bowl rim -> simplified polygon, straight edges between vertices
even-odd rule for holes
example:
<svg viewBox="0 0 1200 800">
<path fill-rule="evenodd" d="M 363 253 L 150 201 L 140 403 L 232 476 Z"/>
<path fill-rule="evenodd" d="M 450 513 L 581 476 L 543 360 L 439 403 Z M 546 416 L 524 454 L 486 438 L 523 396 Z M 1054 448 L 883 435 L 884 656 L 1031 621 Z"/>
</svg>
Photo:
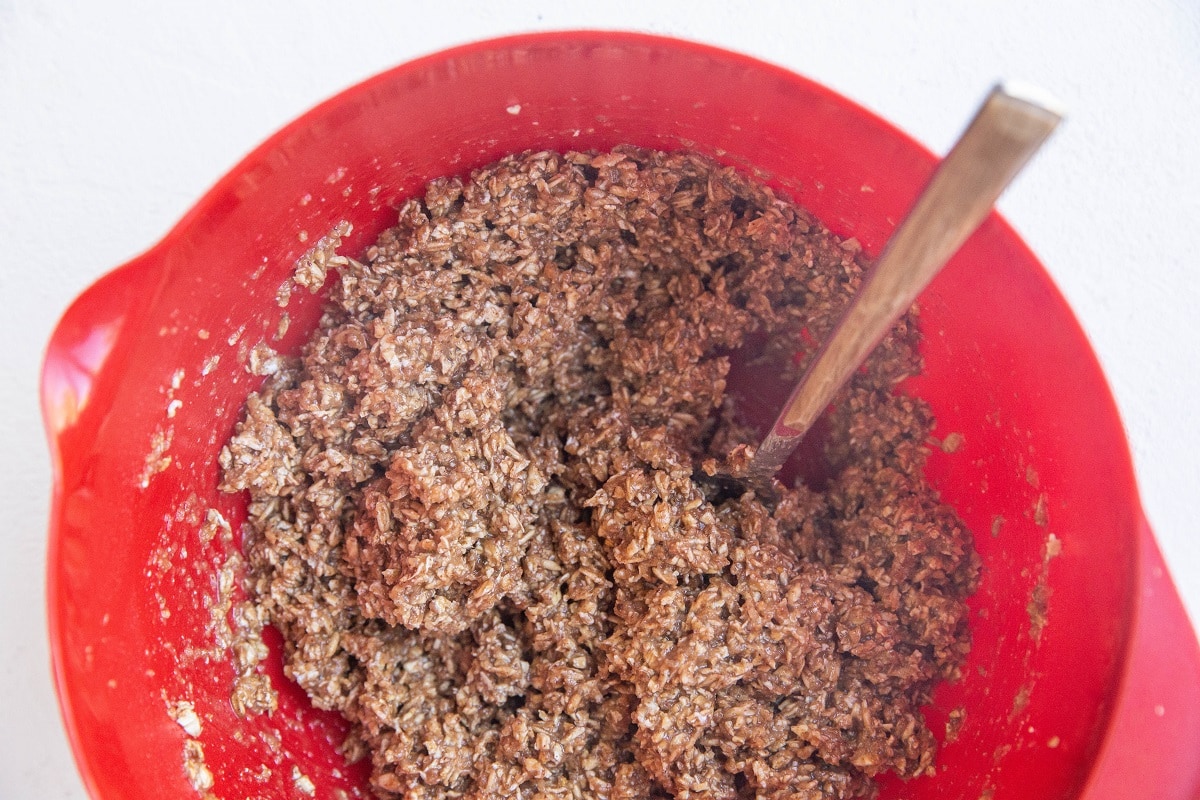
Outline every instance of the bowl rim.
<svg viewBox="0 0 1200 800">
<path fill-rule="evenodd" d="M 40 404 L 51 456 L 52 489 L 48 536 L 45 604 L 55 688 L 61 718 L 79 772 L 90 795 L 100 797 L 91 761 L 79 736 L 71 694 L 67 685 L 60 597 L 56 567 L 60 559 L 63 485 L 64 478 L 60 437 L 70 427 L 55 419 L 48 397 L 47 372 L 51 365 L 53 344 L 69 320 L 85 311 L 98 292 L 127 284 L 140 285 L 180 239 L 185 237 L 236 185 L 239 180 L 320 117 L 407 75 L 447 61 L 483 52 L 568 43 L 628 46 L 662 46 L 741 64 L 819 93 L 829 94 L 890 135 L 936 163 L 937 156 L 914 137 L 870 109 L 816 81 L 773 62 L 727 48 L 677 36 L 618 29 L 579 28 L 517 33 L 460 43 L 409 59 L 350 85 L 303 111 L 254 147 L 220 176 L 154 244 L 138 255 L 105 273 L 77 296 L 57 321 L 43 357 L 39 385 Z M 1135 515 L 1149 534 L 1133 468 L 1128 439 L 1120 412 L 1085 331 L 1063 298 L 1072 332 L 1084 342 L 1102 380 L 1105 397 L 1121 429 L 1121 461 L 1128 466 L 1129 495 L 1133 502 Z M 1058 287 L 1025 242 L 995 210 L 993 216 L 1035 265 L 1040 267 L 1049 289 L 1063 299 Z M 1124 644 L 1119 692 L 1133 679 L 1123 668 L 1132 658 L 1132 623 Z M 1117 715 L 1110 713 L 1102 739 L 1112 740 Z"/>
</svg>

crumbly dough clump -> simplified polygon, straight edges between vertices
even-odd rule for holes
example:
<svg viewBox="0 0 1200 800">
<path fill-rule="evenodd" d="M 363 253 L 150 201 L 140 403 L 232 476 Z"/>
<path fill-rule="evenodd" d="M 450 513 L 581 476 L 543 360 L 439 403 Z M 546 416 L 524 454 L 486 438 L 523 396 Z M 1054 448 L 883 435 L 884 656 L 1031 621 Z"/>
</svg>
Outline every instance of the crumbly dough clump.
<svg viewBox="0 0 1200 800">
<path fill-rule="evenodd" d="M 749 494 L 730 500 L 707 496 L 692 474 L 704 459 L 736 465 L 758 437 L 745 418 L 758 382 L 726 393 L 733 359 L 749 374 L 794 378 L 858 284 L 864 261 L 858 249 L 758 182 L 699 156 L 622 147 L 607 153 L 529 153 L 504 159 L 464 180 L 436 179 L 364 256 L 341 267 L 324 317 L 309 344 L 254 396 L 221 458 L 224 490 L 250 492 L 245 548 L 256 602 L 284 637 L 286 671 L 321 708 L 338 710 L 355 725 L 347 753 L 370 754 L 373 787 L 383 798 L 850 798 L 870 796 L 880 772 L 930 773 L 936 744 L 920 713 L 937 681 L 955 677 L 968 647 L 966 601 L 979 568 L 968 532 L 922 477 L 932 419 L 925 404 L 893 388 L 919 368 L 914 320 L 907 316 L 842 394 L 828 419 L 821 480 L 786 488 L 773 511 Z"/>
</svg>

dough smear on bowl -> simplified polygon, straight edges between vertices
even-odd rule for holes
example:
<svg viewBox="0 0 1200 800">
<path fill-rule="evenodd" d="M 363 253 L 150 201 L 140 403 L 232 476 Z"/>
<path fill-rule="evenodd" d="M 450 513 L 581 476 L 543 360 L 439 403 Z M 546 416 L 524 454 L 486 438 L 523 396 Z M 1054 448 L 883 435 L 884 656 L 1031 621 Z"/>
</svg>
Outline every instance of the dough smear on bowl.
<svg viewBox="0 0 1200 800">
<path fill-rule="evenodd" d="M 373 788 L 384 798 L 854 798 L 871 796 L 877 773 L 930 774 L 937 745 L 920 712 L 938 681 L 955 678 L 968 649 L 967 606 L 979 570 L 970 535 L 922 475 L 933 420 L 925 403 L 894 388 L 920 367 L 915 316 L 908 315 L 846 388 L 828 417 L 816 478 L 786 488 L 773 511 L 754 498 L 712 499 L 690 477 L 701 462 L 737 468 L 759 437 L 745 411 L 768 373 L 792 382 L 859 282 L 865 261 L 859 249 L 759 182 L 700 156 L 623 147 L 607 153 L 529 153 L 504 159 L 464 180 L 436 179 L 362 257 L 339 266 L 325 315 L 309 343 L 255 394 L 221 458 L 225 491 L 249 491 L 244 547 L 254 601 L 283 636 L 285 670 L 321 708 L 336 709 L 354 724 L 346 754 L 371 758 Z"/>
</svg>

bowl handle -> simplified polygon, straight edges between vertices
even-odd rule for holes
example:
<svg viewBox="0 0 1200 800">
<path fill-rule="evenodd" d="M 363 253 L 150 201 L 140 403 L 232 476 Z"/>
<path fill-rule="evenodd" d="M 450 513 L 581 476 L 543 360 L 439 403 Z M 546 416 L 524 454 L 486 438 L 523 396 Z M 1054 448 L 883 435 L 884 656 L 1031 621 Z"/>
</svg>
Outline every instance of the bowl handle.
<svg viewBox="0 0 1200 800">
<path fill-rule="evenodd" d="M 1167 800 L 1194 800 L 1200 796 L 1200 651 L 1195 632 L 1165 566 L 1161 552 L 1144 517 L 1139 524 L 1139 592 L 1123 682 L 1105 741 L 1081 797 L 1085 800 L 1123 800 L 1134 797 Z"/>
<path fill-rule="evenodd" d="M 40 393 L 43 420 L 55 460 L 56 470 L 61 469 L 63 436 L 78 423 L 96 397 L 98 376 L 103 368 L 128 349 L 125 345 L 140 335 L 146 319 L 138 312 L 150 306 L 162 275 L 162 247 L 158 246 L 104 275 L 75 299 L 58 322 L 47 345 L 42 366 Z"/>
</svg>

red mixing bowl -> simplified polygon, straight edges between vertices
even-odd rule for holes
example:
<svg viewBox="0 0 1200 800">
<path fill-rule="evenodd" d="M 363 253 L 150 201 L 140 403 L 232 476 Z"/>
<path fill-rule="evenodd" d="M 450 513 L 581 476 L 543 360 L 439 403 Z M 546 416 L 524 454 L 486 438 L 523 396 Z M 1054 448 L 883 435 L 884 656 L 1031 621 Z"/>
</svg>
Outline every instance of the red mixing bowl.
<svg viewBox="0 0 1200 800">
<path fill-rule="evenodd" d="M 322 104 L 268 140 L 219 182 L 157 246 L 101 279 L 70 306 L 48 345 L 41 396 L 55 468 L 48 578 L 50 641 L 63 718 L 85 783 L 96 798 L 190 797 L 210 781 L 216 798 L 306 797 L 311 784 L 319 797 L 367 797 L 365 770 L 336 754 L 346 725 L 312 707 L 281 673 L 278 638 L 267 632 L 266 672 L 282 695 L 275 715 L 240 719 L 229 704 L 234 668 L 215 636 L 242 589 L 217 579 L 234 546 L 203 524 L 212 508 L 239 530 L 245 499 L 218 493 L 216 456 L 258 380 L 243 369 L 247 349 L 260 341 L 294 352 L 315 323 L 321 298 L 297 291 L 285 311 L 275 295 L 299 256 L 342 219 L 355 226 L 342 251 L 355 254 L 394 221 L 397 205 L 434 176 L 464 173 L 510 152 L 534 148 L 607 148 L 624 142 L 664 149 L 692 148 L 758 174 L 875 254 L 935 166 L 935 157 L 895 128 L 817 84 L 742 55 L 670 39 L 609 31 L 517 36 L 448 50 L 384 73 Z M 921 300 L 926 372 L 906 387 L 932 403 L 940 436 L 963 435 L 956 453 L 933 452 L 927 473 L 971 528 L 984 565 L 980 589 L 972 601 L 973 647 L 961 681 L 941 686 L 927 716 L 939 737 L 950 719 L 959 727 L 941 749 L 936 776 L 884 783 L 884 798 L 1193 798 L 1200 792 L 1200 651 L 1140 508 L 1127 445 L 1109 390 L 1084 335 L 1044 269 L 1009 227 L 993 214 Z M 291 327 L 278 343 L 272 339 L 286 311 Z M 180 717 L 181 700 L 193 704 L 196 720 Z"/>
</svg>

